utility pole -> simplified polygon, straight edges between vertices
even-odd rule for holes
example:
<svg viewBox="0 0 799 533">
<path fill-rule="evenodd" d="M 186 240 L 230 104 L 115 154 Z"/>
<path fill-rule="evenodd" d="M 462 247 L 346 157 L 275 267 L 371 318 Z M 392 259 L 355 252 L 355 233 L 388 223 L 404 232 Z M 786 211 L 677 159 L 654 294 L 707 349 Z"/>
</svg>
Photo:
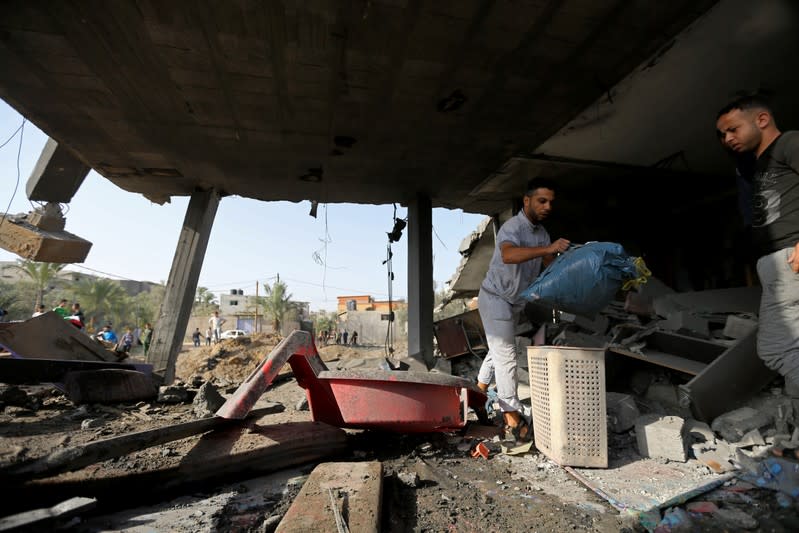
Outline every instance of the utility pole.
<svg viewBox="0 0 799 533">
<path fill-rule="evenodd" d="M 259 301 L 258 297 L 259 293 L 259 283 L 256 279 L 255 300 L 255 314 L 254 329 L 256 333 L 259 331 L 258 326 L 258 309 Z"/>
</svg>

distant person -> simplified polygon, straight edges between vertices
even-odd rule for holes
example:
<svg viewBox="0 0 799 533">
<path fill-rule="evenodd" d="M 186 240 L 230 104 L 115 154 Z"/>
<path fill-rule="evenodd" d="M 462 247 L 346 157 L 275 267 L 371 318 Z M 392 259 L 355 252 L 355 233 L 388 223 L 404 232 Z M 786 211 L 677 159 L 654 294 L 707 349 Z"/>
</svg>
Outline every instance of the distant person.
<svg viewBox="0 0 799 533">
<path fill-rule="evenodd" d="M 336 332 L 335 340 L 335 344 L 339 345 L 341 342 L 341 334 L 340 332 Z"/>
<path fill-rule="evenodd" d="M 146 323 L 143 329 L 139 338 L 143 346 L 145 357 L 148 354 L 151 341 L 152 341 L 153 330 L 150 323 Z"/>
<path fill-rule="evenodd" d="M 80 303 L 74 302 L 72 305 L 69 318 L 72 324 L 76 326 L 78 329 L 83 330 L 85 326 L 85 317 L 83 311 L 81 310 Z"/>
<path fill-rule="evenodd" d="M 194 332 L 192 334 L 192 338 L 194 345 L 194 347 L 200 347 L 201 345 L 200 339 L 201 335 L 199 328 L 196 328 Z"/>
<path fill-rule="evenodd" d="M 46 310 L 46 306 L 42 304 L 41 304 L 36 307 L 36 309 L 32 315 L 32 317 L 36 317 L 41 315 L 47 312 Z"/>
<path fill-rule="evenodd" d="M 213 316 L 209 320 L 209 324 L 213 330 L 214 338 L 214 342 L 217 343 L 220 341 L 222 330 L 222 325 L 227 321 L 222 317 L 220 317 L 218 311 L 214 311 Z"/>
<path fill-rule="evenodd" d="M 134 341 L 134 337 L 131 328 L 127 327 L 119 343 L 119 351 L 126 353 L 130 353 Z"/>
<path fill-rule="evenodd" d="M 206 346 L 210 346 L 211 344 L 212 335 L 212 331 L 210 327 L 206 329 L 205 334 L 205 339 L 206 343 L 205 344 Z"/>
<path fill-rule="evenodd" d="M 57 313 L 61 318 L 66 318 L 70 316 L 70 312 L 68 308 L 68 302 L 66 299 L 62 299 L 57 306 L 53 308 L 53 311 Z"/>
<path fill-rule="evenodd" d="M 95 336 L 97 339 L 116 344 L 118 340 L 116 333 L 112 330 L 112 326 L 110 323 L 103 326 L 102 330 Z"/>
<path fill-rule="evenodd" d="M 351 336 L 351 344 L 352 346 L 356 346 L 357 344 L 358 334 L 357 330 L 354 330 Z"/>
<path fill-rule="evenodd" d="M 342 334 L 342 343 L 343 345 L 347 345 L 348 337 L 348 331 L 346 330 L 344 330 Z"/>
</svg>

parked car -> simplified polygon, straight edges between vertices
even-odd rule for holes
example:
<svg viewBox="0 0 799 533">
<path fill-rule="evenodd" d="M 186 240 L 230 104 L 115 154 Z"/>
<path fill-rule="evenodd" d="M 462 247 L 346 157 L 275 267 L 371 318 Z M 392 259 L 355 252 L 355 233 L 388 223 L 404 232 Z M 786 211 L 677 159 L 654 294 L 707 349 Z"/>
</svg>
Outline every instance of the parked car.
<svg viewBox="0 0 799 533">
<path fill-rule="evenodd" d="M 227 330 L 223 332 L 220 337 L 222 339 L 230 339 L 247 336 L 247 332 L 241 330 L 235 329 L 237 330 Z"/>
</svg>

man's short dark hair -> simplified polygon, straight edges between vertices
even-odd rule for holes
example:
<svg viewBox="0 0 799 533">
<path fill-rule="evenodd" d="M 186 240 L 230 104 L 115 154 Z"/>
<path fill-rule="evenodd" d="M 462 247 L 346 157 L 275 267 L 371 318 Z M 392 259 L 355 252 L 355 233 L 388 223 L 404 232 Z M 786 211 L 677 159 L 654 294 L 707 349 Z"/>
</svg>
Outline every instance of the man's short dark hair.
<svg viewBox="0 0 799 533">
<path fill-rule="evenodd" d="M 735 98 L 722 108 L 717 115 L 717 119 L 726 114 L 736 109 L 743 111 L 754 109 L 764 109 L 773 115 L 771 104 L 772 94 L 769 90 L 759 89 L 754 91 L 739 91 L 735 94 Z"/>
<path fill-rule="evenodd" d="M 525 196 L 529 196 L 533 194 L 537 189 L 541 188 L 545 188 L 550 190 L 555 191 L 556 189 L 555 181 L 548 178 L 542 177 L 537 177 L 528 181 L 526 189 Z"/>
</svg>

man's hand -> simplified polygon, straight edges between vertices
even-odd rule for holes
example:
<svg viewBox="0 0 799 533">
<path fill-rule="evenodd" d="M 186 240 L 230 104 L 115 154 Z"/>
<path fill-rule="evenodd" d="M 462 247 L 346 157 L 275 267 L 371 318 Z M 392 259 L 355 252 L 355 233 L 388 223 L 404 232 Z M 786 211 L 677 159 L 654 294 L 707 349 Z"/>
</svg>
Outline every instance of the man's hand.
<svg viewBox="0 0 799 533">
<path fill-rule="evenodd" d="M 571 243 L 568 239 L 561 238 L 553 242 L 549 247 L 549 253 L 552 254 L 560 253 L 564 252 L 568 249 Z"/>
<path fill-rule="evenodd" d="M 788 262 L 791 268 L 795 273 L 799 273 L 799 242 L 794 247 L 793 251 L 788 258 Z"/>
</svg>

